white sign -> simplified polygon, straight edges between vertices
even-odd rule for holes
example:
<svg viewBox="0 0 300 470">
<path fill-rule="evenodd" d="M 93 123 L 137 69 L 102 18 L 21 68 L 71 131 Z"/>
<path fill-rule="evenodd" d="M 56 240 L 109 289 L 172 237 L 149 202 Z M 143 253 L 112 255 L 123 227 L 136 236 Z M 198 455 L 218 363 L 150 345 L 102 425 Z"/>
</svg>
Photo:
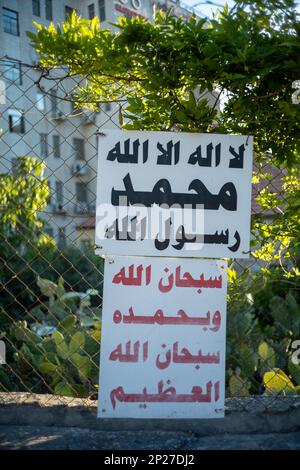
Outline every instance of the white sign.
<svg viewBox="0 0 300 470">
<path fill-rule="evenodd" d="M 99 154 L 97 192 L 96 237 L 97 254 L 202 257 L 218 258 L 223 257 L 244 258 L 249 256 L 252 163 L 252 137 L 234 135 L 106 130 L 99 134 Z"/>
<path fill-rule="evenodd" d="M 140 0 L 119 0 L 114 2 L 115 12 L 115 16 L 125 16 L 131 18 L 131 17 L 135 18 L 137 17 L 148 18 L 152 18 L 152 10 L 151 5 L 147 2 L 143 2 Z"/>
<path fill-rule="evenodd" d="M 98 417 L 165 418 L 224 418 L 225 372 L 226 293 L 227 285 L 227 263 L 221 260 L 194 260 L 161 258 L 108 257 L 105 261 L 104 287 Z"/>
</svg>

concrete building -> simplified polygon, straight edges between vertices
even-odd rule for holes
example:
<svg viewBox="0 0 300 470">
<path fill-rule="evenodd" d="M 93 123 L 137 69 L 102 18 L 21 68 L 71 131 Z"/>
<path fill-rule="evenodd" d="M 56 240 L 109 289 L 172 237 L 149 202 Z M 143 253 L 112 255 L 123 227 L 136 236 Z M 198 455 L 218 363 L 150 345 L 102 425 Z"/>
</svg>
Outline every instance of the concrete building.
<svg viewBox="0 0 300 470">
<path fill-rule="evenodd" d="M 193 8 L 189 7 L 183 2 L 179 0 L 178 1 L 174 0 L 152 0 L 152 4 L 157 10 L 161 10 L 165 12 L 170 9 L 173 15 L 176 16 L 180 16 L 187 20 L 190 18 L 193 13 L 199 15 L 199 12 L 197 12 Z"/>
<path fill-rule="evenodd" d="M 44 88 L 35 84 L 41 74 L 33 67 L 39 59 L 30 44 L 25 32 L 35 29 L 33 21 L 46 25 L 52 22 L 61 24 L 74 8 L 81 16 L 90 19 L 97 15 L 103 24 L 111 29 L 110 22 L 115 22 L 119 16 L 135 17 L 139 15 L 152 20 L 153 4 L 164 10 L 169 7 L 173 8 L 175 14 L 188 17 L 192 12 L 181 7 L 178 1 L 150 0 L 0 0 L 0 73 L 6 89 L 6 101 L 0 101 L 0 128 L 2 132 L 0 140 L 0 172 L 14 171 L 14 167 L 17 157 L 25 155 L 34 156 L 45 162 L 45 173 L 51 189 L 51 199 L 46 211 L 43 215 L 49 223 L 49 230 L 60 246 L 69 241 L 77 241 L 83 246 L 93 240 L 90 230 L 95 211 L 96 185 L 96 140 L 95 133 L 97 128 L 118 126 L 118 108 L 112 104 L 105 105 L 99 113 L 80 112 L 74 109 L 72 102 L 61 99 L 62 93 L 57 83 L 46 80 L 40 83 Z M 67 86 L 71 89 L 74 84 L 69 82 Z"/>
</svg>

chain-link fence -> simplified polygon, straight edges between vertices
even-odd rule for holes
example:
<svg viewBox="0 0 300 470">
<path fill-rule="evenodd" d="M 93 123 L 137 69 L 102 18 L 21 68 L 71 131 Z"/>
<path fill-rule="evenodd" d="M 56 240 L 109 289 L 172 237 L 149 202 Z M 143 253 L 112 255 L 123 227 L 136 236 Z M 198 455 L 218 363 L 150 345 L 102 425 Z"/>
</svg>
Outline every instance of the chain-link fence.
<svg viewBox="0 0 300 470">
<path fill-rule="evenodd" d="M 120 128 L 120 112 L 124 103 L 98 103 L 98 112 L 78 108 L 73 95 L 79 82 L 67 76 L 51 76 L 47 71 L 4 58 L 0 62 L 0 69 L 5 90 L 1 100 L 0 127 L 2 131 L 0 143 L 1 190 L 0 313 L 0 390 L 7 393 L 19 391 L 85 398 L 88 406 L 89 400 L 97 398 L 102 297 L 103 259 L 94 255 L 94 242 L 96 195 L 97 128 Z M 300 305 L 299 287 L 294 279 L 287 276 L 286 261 L 275 255 L 271 261 L 263 253 L 258 257 L 251 256 L 247 262 L 230 261 L 229 277 L 228 319 L 227 336 L 227 396 L 255 396 L 258 401 L 264 393 L 296 395 L 300 379 L 300 367 L 297 363 L 297 340 L 299 339 Z M 253 235 L 257 220 L 261 225 L 266 240 L 271 235 L 274 218 L 284 210 L 287 172 L 266 162 L 255 162 L 252 199 Z M 273 205 L 262 204 L 261 198 L 266 192 L 276 199 Z M 266 270 L 272 271 L 272 276 L 265 278 Z"/>
</svg>

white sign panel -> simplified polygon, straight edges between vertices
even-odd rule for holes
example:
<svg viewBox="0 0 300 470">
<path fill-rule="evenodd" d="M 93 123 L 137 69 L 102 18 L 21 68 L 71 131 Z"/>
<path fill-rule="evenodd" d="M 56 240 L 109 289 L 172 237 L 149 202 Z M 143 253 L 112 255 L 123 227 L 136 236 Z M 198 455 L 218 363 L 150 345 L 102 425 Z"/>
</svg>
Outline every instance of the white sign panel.
<svg viewBox="0 0 300 470">
<path fill-rule="evenodd" d="M 218 258 L 223 257 L 240 258 L 249 257 L 252 157 L 252 137 L 234 135 L 106 130 L 99 134 L 99 154 L 97 192 L 96 237 L 97 254 L 202 257 Z"/>
<path fill-rule="evenodd" d="M 196 260 L 161 258 L 115 257 L 109 256 L 105 261 L 104 290 L 100 368 L 99 403 L 98 417 L 165 418 L 224 418 L 225 372 L 226 294 L 227 284 L 227 263 L 221 260 Z"/>
</svg>

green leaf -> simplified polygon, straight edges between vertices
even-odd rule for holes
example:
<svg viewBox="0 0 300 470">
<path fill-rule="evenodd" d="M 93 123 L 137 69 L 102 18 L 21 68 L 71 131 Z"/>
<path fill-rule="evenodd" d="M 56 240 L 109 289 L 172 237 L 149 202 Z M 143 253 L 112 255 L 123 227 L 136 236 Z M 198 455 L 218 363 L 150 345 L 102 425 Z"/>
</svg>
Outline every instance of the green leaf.
<svg viewBox="0 0 300 470">
<path fill-rule="evenodd" d="M 75 315 L 68 315 L 59 323 L 58 328 L 59 329 L 63 331 L 70 330 L 74 327 L 76 323 L 76 319 Z"/>
<path fill-rule="evenodd" d="M 39 344 L 42 340 L 40 337 L 33 332 L 27 328 L 27 326 L 26 322 L 22 322 L 20 321 L 13 325 L 11 330 L 13 335 L 17 340 L 22 341 L 29 344 L 30 345 L 35 345 Z"/>
<path fill-rule="evenodd" d="M 76 391 L 74 387 L 73 387 L 65 381 L 61 381 L 56 385 L 54 390 L 56 395 L 65 396 L 71 397 L 76 396 Z"/>
<path fill-rule="evenodd" d="M 267 391 L 272 394 L 277 394 L 282 393 L 285 395 L 292 393 L 290 392 L 295 392 L 295 387 L 288 376 L 280 369 L 275 369 L 265 373 L 263 377 L 263 380 L 266 390 Z"/>
<path fill-rule="evenodd" d="M 0 390 L 5 392 L 13 390 L 12 389 L 12 384 L 10 379 L 8 375 L 4 370 L 2 366 L 0 369 Z"/>
<path fill-rule="evenodd" d="M 258 353 L 260 357 L 263 361 L 263 365 L 266 367 L 270 368 L 274 368 L 276 360 L 275 353 L 274 349 L 268 345 L 265 341 L 264 341 L 259 344 L 258 351 Z"/>
<path fill-rule="evenodd" d="M 87 379 L 90 377 L 92 369 L 93 364 L 90 358 L 86 356 L 80 356 L 80 355 L 76 353 L 77 354 L 72 355 L 72 361 L 77 367 L 80 378 Z"/>
<path fill-rule="evenodd" d="M 123 106 L 119 105 L 119 110 L 118 115 L 119 123 L 120 127 L 122 127 L 124 122 L 123 117 L 123 112 L 122 107 Z"/>
<path fill-rule="evenodd" d="M 188 121 L 188 117 L 184 111 L 182 110 L 176 110 L 175 113 L 176 119 L 177 117 L 178 122 L 182 123 L 186 123 Z"/>
<path fill-rule="evenodd" d="M 64 286 L 64 280 L 62 276 L 60 276 L 59 279 L 57 286 L 57 289 L 56 294 L 58 298 L 60 298 L 64 295 L 65 291 Z"/>
<path fill-rule="evenodd" d="M 48 362 L 44 361 L 46 362 L 41 362 L 39 365 L 39 369 L 42 373 L 51 374 L 56 371 L 58 367 L 57 365 L 50 362 Z"/>
<path fill-rule="evenodd" d="M 237 368 L 235 372 L 231 374 L 231 375 L 229 379 L 229 387 L 230 395 L 233 396 L 248 396 L 250 395 L 249 388 L 250 390 L 250 385 L 249 381 L 241 377 L 241 372 L 239 368 Z"/>
<path fill-rule="evenodd" d="M 85 343 L 85 336 L 83 332 L 77 331 L 72 337 L 69 346 L 69 350 L 71 355 L 73 356 L 74 353 L 78 353 L 82 351 L 83 351 Z"/>
<path fill-rule="evenodd" d="M 44 296 L 50 297 L 56 294 L 58 286 L 50 280 L 41 278 L 39 275 L 37 279 L 37 284 L 41 291 Z"/>
<path fill-rule="evenodd" d="M 64 339 L 64 337 L 61 332 L 57 331 L 56 331 L 52 334 L 52 338 L 54 339 L 57 349 L 57 354 L 63 359 L 67 359 L 69 355 L 69 349 Z"/>
</svg>

